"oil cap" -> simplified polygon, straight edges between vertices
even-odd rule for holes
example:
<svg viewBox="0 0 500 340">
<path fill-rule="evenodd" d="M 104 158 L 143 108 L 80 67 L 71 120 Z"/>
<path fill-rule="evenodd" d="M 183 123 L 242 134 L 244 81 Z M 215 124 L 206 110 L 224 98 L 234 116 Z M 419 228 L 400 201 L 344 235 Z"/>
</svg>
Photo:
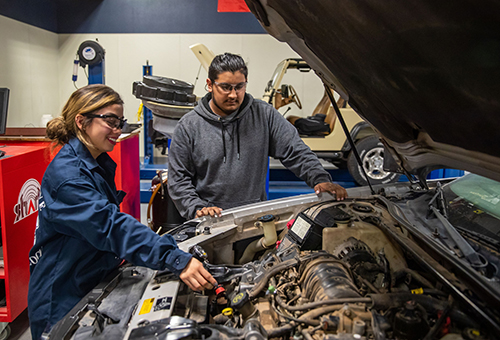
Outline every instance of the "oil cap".
<svg viewBox="0 0 500 340">
<path fill-rule="evenodd" d="M 245 303 L 249 301 L 248 293 L 246 291 L 244 292 L 239 293 L 232 298 L 231 303 L 231 307 L 237 310 L 241 309 L 245 304 Z"/>
</svg>

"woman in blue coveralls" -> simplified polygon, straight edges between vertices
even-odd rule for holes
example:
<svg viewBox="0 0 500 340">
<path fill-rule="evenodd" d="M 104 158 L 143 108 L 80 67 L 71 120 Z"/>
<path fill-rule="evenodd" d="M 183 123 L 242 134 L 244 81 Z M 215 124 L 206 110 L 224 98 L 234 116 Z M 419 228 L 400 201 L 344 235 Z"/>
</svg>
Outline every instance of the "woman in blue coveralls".
<svg viewBox="0 0 500 340">
<path fill-rule="evenodd" d="M 116 165 L 106 153 L 113 150 L 125 121 L 123 117 L 123 101 L 115 91 L 104 85 L 90 85 L 79 89 L 72 94 L 63 109 L 61 116 L 50 121 L 47 126 L 47 136 L 59 145 L 63 146 L 46 170 L 42 182 L 39 203 L 39 216 L 34 245 L 30 252 L 30 276 L 28 302 L 28 310 L 33 340 L 39 339 L 43 332 L 47 332 L 60 320 L 93 288 L 117 267 L 124 259 L 134 264 L 160 270 L 167 269 L 176 274 L 193 290 L 211 289 L 217 283 L 200 262 L 178 248 L 174 239 L 169 235 L 161 237 L 129 215 L 120 212 L 119 205 L 125 194 L 117 190 L 114 181 Z"/>
</svg>

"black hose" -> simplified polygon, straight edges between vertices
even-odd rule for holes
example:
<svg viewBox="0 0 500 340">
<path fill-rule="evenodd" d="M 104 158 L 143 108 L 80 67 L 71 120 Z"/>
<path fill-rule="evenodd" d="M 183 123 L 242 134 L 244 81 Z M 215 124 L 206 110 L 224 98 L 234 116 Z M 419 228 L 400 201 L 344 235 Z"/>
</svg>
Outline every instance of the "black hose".
<svg viewBox="0 0 500 340">
<path fill-rule="evenodd" d="M 378 253 L 379 259 L 380 259 L 382 263 L 384 268 L 384 272 L 383 287 L 385 286 L 387 288 L 388 292 L 391 292 L 391 288 L 392 282 L 390 266 L 389 261 L 388 261 L 382 248 Z"/>
<path fill-rule="evenodd" d="M 315 320 L 301 320 L 301 319 L 286 315 L 279 311 L 276 307 L 274 303 L 278 297 L 279 296 L 276 296 L 272 304 L 272 306 L 275 312 L 280 316 L 286 319 L 297 322 L 298 323 L 302 323 L 313 326 L 318 326 L 319 324 L 319 322 Z"/>
<path fill-rule="evenodd" d="M 301 321 L 305 320 L 309 320 L 314 319 L 324 314 L 330 313 L 341 309 L 345 305 L 336 305 L 315 309 L 310 311 L 301 316 L 301 317 L 297 319 Z M 268 337 L 269 339 L 282 336 L 287 333 L 291 332 L 298 324 L 292 320 L 290 323 L 284 326 L 277 328 L 271 329 L 273 330 L 268 331 Z M 318 323 L 319 325 L 319 320 Z"/>
<path fill-rule="evenodd" d="M 258 295 L 267 284 L 270 278 L 282 271 L 292 266 L 297 265 L 298 261 L 294 259 L 290 259 L 292 260 L 288 260 L 276 265 L 269 270 L 263 277 L 259 282 L 259 283 L 254 286 L 248 294 L 250 300 L 251 300 L 257 297 Z"/>
<path fill-rule="evenodd" d="M 434 285 L 420 274 L 413 270 L 408 268 L 403 268 L 395 273 L 396 278 L 397 277 L 401 276 L 402 272 L 411 275 L 412 278 L 423 286 L 427 288 L 435 288 Z"/>
<path fill-rule="evenodd" d="M 369 298 L 358 297 L 352 298 L 345 298 L 331 299 L 314 302 L 296 306 L 290 306 L 284 303 L 282 299 L 278 296 L 276 296 L 276 301 L 280 307 L 286 309 L 290 311 L 301 311 L 318 308 L 320 307 L 332 305 L 342 305 L 348 303 L 371 303 L 373 299 Z"/>
<path fill-rule="evenodd" d="M 268 335 L 268 339 L 277 338 L 277 337 L 281 337 L 286 334 L 292 332 L 296 325 L 297 324 L 293 321 L 290 322 L 290 323 L 284 326 L 276 328 L 267 331 Z"/>
<path fill-rule="evenodd" d="M 359 275 L 356 275 L 356 279 L 360 281 L 366 285 L 373 293 L 380 294 L 380 291 L 370 282 L 364 278 Z"/>
<path fill-rule="evenodd" d="M 448 295 L 448 294 L 442 291 L 437 289 L 423 288 L 422 290 L 423 294 L 434 295 L 442 296 L 443 297 L 447 297 Z"/>
<path fill-rule="evenodd" d="M 331 313 L 341 309 L 345 305 L 341 304 L 337 304 L 339 305 L 335 305 L 318 308 L 312 310 L 304 314 L 299 318 L 300 320 L 307 319 L 314 319 L 324 314 Z"/>
</svg>

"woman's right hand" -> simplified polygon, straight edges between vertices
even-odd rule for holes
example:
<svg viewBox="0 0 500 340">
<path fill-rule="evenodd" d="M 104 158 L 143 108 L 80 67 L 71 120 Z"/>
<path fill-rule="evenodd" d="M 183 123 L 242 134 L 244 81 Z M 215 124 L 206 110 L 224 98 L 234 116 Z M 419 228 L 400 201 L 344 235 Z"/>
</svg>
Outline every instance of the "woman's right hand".
<svg viewBox="0 0 500 340">
<path fill-rule="evenodd" d="M 217 285 L 217 281 L 213 277 L 203 266 L 201 262 L 194 258 L 191 258 L 187 265 L 182 272 L 179 277 L 188 287 L 194 291 L 200 291 L 206 289 L 212 289 Z"/>
</svg>

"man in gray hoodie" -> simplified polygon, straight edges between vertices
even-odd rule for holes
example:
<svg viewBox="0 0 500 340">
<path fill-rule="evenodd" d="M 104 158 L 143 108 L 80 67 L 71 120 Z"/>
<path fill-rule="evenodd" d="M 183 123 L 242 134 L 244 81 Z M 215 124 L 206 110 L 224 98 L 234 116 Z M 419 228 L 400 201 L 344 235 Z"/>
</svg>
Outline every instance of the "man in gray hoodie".
<svg viewBox="0 0 500 340">
<path fill-rule="evenodd" d="M 269 104 L 253 98 L 246 90 L 248 70 L 242 58 L 234 54 L 226 53 L 214 58 L 209 68 L 207 86 L 209 93 L 201 99 L 195 109 L 183 116 L 176 126 L 170 148 L 168 160 L 168 189 L 171 197 L 182 216 L 188 219 L 207 215 L 220 216 L 221 210 L 266 200 L 267 198 L 265 186 L 269 156 L 279 159 L 283 165 L 304 181 L 318 193 L 329 192 L 335 195 L 338 201 L 348 196 L 346 190 L 338 184 L 334 184 L 329 173 L 325 171 L 315 154 L 303 143 L 294 127 L 275 109 Z"/>
</svg>

